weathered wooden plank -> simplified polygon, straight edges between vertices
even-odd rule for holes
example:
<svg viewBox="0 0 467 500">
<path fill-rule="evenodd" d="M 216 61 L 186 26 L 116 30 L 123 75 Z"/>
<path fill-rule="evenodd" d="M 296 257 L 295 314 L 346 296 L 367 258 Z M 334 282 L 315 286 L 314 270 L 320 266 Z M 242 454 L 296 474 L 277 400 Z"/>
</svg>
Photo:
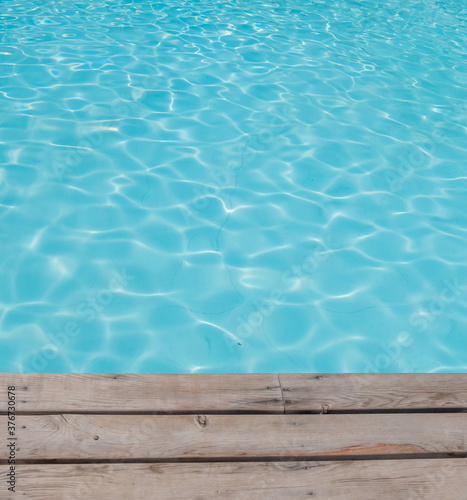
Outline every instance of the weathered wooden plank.
<svg viewBox="0 0 467 500">
<path fill-rule="evenodd" d="M 302 412 L 309 412 L 316 413 L 338 411 L 342 412 L 393 411 L 401 411 L 467 409 L 467 373 L 462 374 L 279 374 L 287 413 Z"/>
<path fill-rule="evenodd" d="M 0 391 L 5 395 L 9 386 L 16 386 L 17 413 L 25 412 L 36 413 L 62 413 L 71 412 L 80 413 L 119 412 L 175 413 L 250 412 L 283 413 L 283 404 L 277 374 L 163 374 L 139 374 L 12 374 L 2 373 L 0 377 Z"/>
<path fill-rule="evenodd" d="M 153 413 L 225 413 L 246 412 L 283 413 L 281 390 L 275 374 L 241 374 L 209 375 L 205 374 L 169 375 L 29 374 L 0 374 L 0 389 L 5 392 L 10 385 L 15 385 L 17 394 L 17 411 L 33 413 L 102 412 Z M 284 374 L 280 375 L 287 412 L 358 411 L 399 411 L 467 409 L 467 374 Z"/>
<path fill-rule="evenodd" d="M 161 464 L 96 464 L 74 465 L 19 465 L 16 472 L 17 480 L 16 493 L 7 492 L 6 466 L 0 466 L 1 499 L 14 500 L 19 497 L 31 500 L 99 500 L 103 498 L 176 500 L 199 499 L 255 500 L 259 498 L 267 500 L 294 500 L 316 498 L 323 500 L 392 500 L 396 499 L 417 500 L 436 499 L 465 500 L 466 496 L 467 459 L 444 459 L 440 460 L 428 460 L 312 462 Z"/>
<path fill-rule="evenodd" d="M 133 415 L 19 415 L 16 419 L 16 432 L 18 439 L 17 460 L 103 460 L 112 459 L 141 460 L 238 458 L 311 457 L 340 457 L 345 458 L 372 457 L 418 457 L 423 458 L 445 456 L 449 454 L 467 454 L 467 416 L 461 413 L 441 414 L 426 414 L 286 415 L 173 415 L 169 416 Z M 6 416 L 0 416 L 0 428 L 7 429 Z M 1 447 L 0 458 L 7 453 L 6 440 Z"/>
</svg>

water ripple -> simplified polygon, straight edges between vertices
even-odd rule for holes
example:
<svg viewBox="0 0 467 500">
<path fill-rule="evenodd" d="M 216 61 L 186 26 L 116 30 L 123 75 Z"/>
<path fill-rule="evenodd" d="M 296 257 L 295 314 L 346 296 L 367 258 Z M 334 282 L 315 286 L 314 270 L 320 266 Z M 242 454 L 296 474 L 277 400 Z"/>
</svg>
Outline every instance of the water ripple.
<svg viewBox="0 0 467 500">
<path fill-rule="evenodd" d="M 466 371 L 466 187 L 467 9 L 464 1 L 362 0 L 233 1 L 221 5 L 213 0 L 154 3 L 135 1 L 5 0 L 0 17 L 0 278 L 0 358 L 3 371 L 175 372 L 310 371 Z"/>
</svg>

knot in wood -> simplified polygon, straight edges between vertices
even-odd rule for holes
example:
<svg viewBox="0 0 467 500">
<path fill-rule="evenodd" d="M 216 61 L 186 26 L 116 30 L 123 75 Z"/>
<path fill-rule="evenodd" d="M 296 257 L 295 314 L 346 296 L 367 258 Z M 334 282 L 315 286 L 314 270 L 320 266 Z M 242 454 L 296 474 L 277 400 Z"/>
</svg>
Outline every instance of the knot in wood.
<svg viewBox="0 0 467 500">
<path fill-rule="evenodd" d="M 200 426 L 204 428 L 207 426 L 208 422 L 207 416 L 205 415 L 198 415 L 197 418 L 197 422 Z"/>
<path fill-rule="evenodd" d="M 323 404 L 321 405 L 322 409 L 322 410 L 320 414 L 325 414 L 330 410 L 330 406 L 327 404 Z"/>
</svg>

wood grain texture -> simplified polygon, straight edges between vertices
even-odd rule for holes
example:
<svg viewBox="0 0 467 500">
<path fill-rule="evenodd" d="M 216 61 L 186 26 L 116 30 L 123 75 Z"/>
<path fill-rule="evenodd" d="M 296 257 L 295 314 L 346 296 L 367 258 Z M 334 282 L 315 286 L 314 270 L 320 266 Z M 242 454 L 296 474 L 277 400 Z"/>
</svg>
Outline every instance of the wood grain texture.
<svg viewBox="0 0 467 500">
<path fill-rule="evenodd" d="M 16 385 L 17 413 L 100 413 L 104 412 L 143 413 L 283 413 L 285 404 L 287 413 L 300 412 L 320 413 L 324 411 L 333 412 L 407 411 L 467 409 L 467 374 L 279 374 L 282 391 L 276 374 L 222 374 L 218 375 L 198 374 L 183 375 L 71 374 L 0 374 L 0 388 L 5 394 L 8 386 Z"/>
<path fill-rule="evenodd" d="M 283 391 L 286 413 L 303 412 L 317 413 L 338 411 L 342 412 L 399 411 L 430 411 L 456 409 L 467 409 L 467 374 L 446 374 L 280 374 L 279 378 Z"/>
<path fill-rule="evenodd" d="M 0 497 L 5 500 L 16 500 L 23 497 L 32 500 L 101 500 L 105 498 L 117 499 L 198 500 L 258 500 L 295 500 L 316 498 L 322 500 L 421 500 L 432 499 L 466 500 L 467 459 L 442 459 L 438 460 L 420 460 L 333 462 L 232 463 L 174 464 L 107 464 L 65 465 L 20 465 L 17 471 L 18 481 L 16 493 L 9 494 L 3 485 Z M 0 484 L 6 485 L 6 466 L 0 466 Z"/>
<path fill-rule="evenodd" d="M 324 500 L 425 499 L 430 498 L 466 500 L 467 454 L 467 415 L 459 411 L 467 408 L 467 374 L 285 375 L 261 375 L 140 375 L 0 374 L 0 388 L 7 396 L 7 387 L 14 384 L 16 396 L 16 494 L 7 491 L 7 417 L 4 410 L 0 417 L 0 459 L 4 465 L 0 465 L 0 499 L 62 500 L 115 498 L 120 499 L 255 499 L 277 500 L 316 498 Z M 91 463 L 99 460 L 116 462 L 111 464 Z"/>
<path fill-rule="evenodd" d="M 0 374 L 0 392 L 6 394 L 8 386 L 16 386 L 17 413 L 25 412 L 36 413 L 82 413 L 93 412 L 166 413 L 233 412 L 237 413 L 248 412 L 283 413 L 282 395 L 276 374 L 170 374 L 164 375 L 102 374 Z"/>
<path fill-rule="evenodd" d="M 169 416 L 133 415 L 21 415 L 16 418 L 18 439 L 17 456 L 18 460 L 120 460 L 157 460 L 233 458 L 315 457 L 358 458 L 402 456 L 424 458 L 467 454 L 467 416 L 461 413 L 447 414 L 397 414 L 315 415 L 173 415 Z M 6 416 L 0 416 L 0 428 L 7 429 Z M 6 440 L 1 449 L 6 456 Z"/>
</svg>

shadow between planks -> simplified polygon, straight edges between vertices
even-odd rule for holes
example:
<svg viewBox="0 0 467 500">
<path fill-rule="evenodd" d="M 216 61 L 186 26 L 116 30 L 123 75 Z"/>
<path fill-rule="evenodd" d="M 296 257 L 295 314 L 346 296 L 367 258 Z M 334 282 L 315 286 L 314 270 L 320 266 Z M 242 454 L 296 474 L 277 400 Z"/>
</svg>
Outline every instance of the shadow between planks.
<svg viewBox="0 0 467 500">
<path fill-rule="evenodd" d="M 111 495 L 116 498 L 197 499 L 225 498 L 254 499 L 260 494 L 267 499 L 309 498 L 336 499 L 423 499 L 433 497 L 466 500 L 467 461 L 467 374 L 262 374 L 184 375 L 0 374 L 0 385 L 6 401 L 8 388 L 14 387 L 15 406 L 17 491 L 12 493 L 7 490 L 8 455 L 8 413 L 0 411 L 1 446 L 0 461 L 0 499 L 26 498 L 39 499 L 103 498 Z"/>
</svg>

